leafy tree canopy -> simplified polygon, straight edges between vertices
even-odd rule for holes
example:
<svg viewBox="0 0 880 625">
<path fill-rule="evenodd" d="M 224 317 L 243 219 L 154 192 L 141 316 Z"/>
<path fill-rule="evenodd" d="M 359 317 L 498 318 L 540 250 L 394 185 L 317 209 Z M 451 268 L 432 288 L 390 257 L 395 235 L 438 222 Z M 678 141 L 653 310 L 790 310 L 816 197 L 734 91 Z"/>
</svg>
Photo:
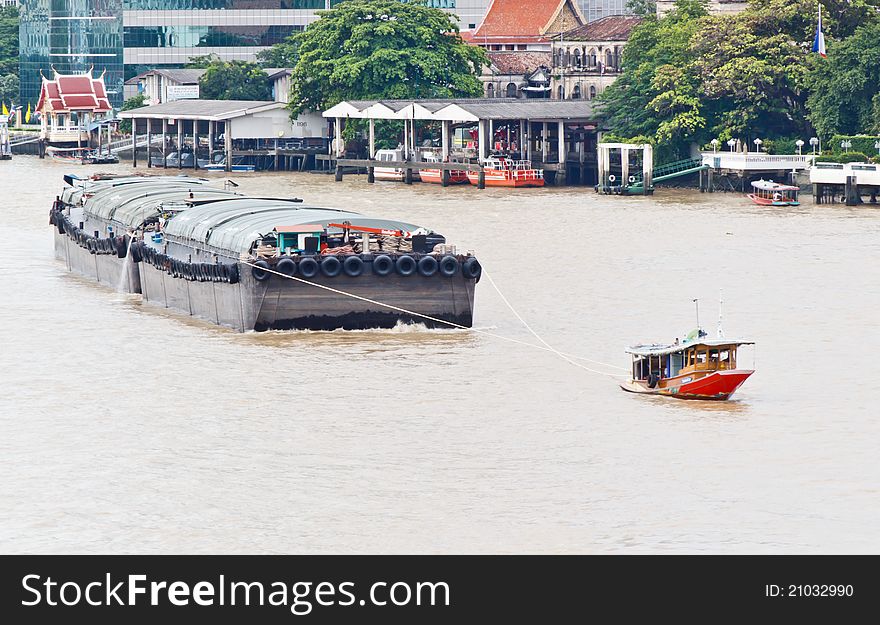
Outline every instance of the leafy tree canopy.
<svg viewBox="0 0 880 625">
<path fill-rule="evenodd" d="M 828 58 L 814 64 L 808 80 L 811 92 L 807 102 L 810 112 L 810 120 L 820 135 L 827 138 L 836 133 L 855 134 L 862 132 L 880 132 L 880 22 L 875 21 L 856 29 L 852 36 L 842 41 L 828 43 Z"/>
<path fill-rule="evenodd" d="M 299 59 L 299 48 L 298 33 L 288 38 L 284 41 L 262 51 L 257 54 L 257 60 L 260 65 L 265 68 L 293 68 L 297 63 Z"/>
<path fill-rule="evenodd" d="M 14 74 L 8 74 L 0 77 L 0 102 L 7 103 L 18 100 L 20 86 L 18 76 Z"/>
<path fill-rule="evenodd" d="M 292 71 L 290 107 L 294 116 L 305 110 L 324 110 L 345 99 L 471 97 L 482 95 L 482 86 L 478 76 L 483 65 L 489 65 L 483 49 L 465 44 L 458 34 L 458 28 L 447 13 L 415 2 L 405 3 L 394 0 L 348 0 L 329 10 L 318 12 L 322 16 L 294 38 L 299 44 L 297 61 Z"/>
<path fill-rule="evenodd" d="M 121 108 L 122 111 L 130 110 L 146 106 L 146 96 L 143 94 L 138 94 L 125 100 Z M 120 131 L 127 133 L 131 132 L 131 120 L 121 120 L 119 124 Z"/>
<path fill-rule="evenodd" d="M 829 41 L 829 60 L 810 52 L 816 25 L 818 0 L 751 0 L 744 11 L 735 15 L 709 16 L 704 0 L 677 0 L 674 10 L 660 19 L 649 17 L 634 30 L 624 52 L 621 76 L 601 97 L 609 128 L 616 134 L 627 136 L 642 134 L 655 137 L 662 158 L 685 156 L 691 142 L 704 143 L 715 136 L 721 139 L 759 137 L 766 139 L 808 135 L 820 116 L 812 109 L 824 107 L 822 132 L 867 130 L 875 122 L 874 111 L 880 109 L 880 99 L 875 100 L 878 57 L 865 52 L 877 49 L 877 30 L 868 30 L 880 21 L 876 0 L 823 0 L 823 28 Z M 861 33 L 841 66 L 835 66 L 830 53 L 841 45 L 834 42 L 852 36 Z M 837 92 L 849 88 L 853 99 L 844 102 L 837 98 Z M 824 95 L 815 94 L 821 82 Z M 847 118 L 850 125 L 839 126 Z M 867 93 L 872 83 L 875 92 Z M 834 83 L 835 73 L 841 82 Z M 851 73 L 839 72 L 847 67 Z"/>
<path fill-rule="evenodd" d="M 0 7 L 0 76 L 11 74 L 18 75 L 19 69 L 19 9 L 15 6 Z"/>
<path fill-rule="evenodd" d="M 200 96 L 205 99 L 232 100 L 271 100 L 271 88 L 267 75 L 257 64 L 243 61 L 218 61 L 208 65 L 207 70 L 200 80 Z"/>
</svg>

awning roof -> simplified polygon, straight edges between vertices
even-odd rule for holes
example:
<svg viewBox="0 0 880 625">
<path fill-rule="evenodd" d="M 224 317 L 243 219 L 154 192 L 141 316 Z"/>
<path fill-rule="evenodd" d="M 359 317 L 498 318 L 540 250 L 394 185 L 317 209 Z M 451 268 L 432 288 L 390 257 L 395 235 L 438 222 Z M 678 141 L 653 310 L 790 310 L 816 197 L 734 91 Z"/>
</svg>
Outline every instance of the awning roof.
<svg viewBox="0 0 880 625">
<path fill-rule="evenodd" d="M 640 345 L 633 346 L 626 349 L 626 353 L 635 355 L 648 356 L 666 355 L 682 351 L 697 346 L 717 347 L 730 346 L 751 345 L 755 343 L 751 341 L 724 339 L 704 339 L 683 342 L 677 345 L 671 344 L 662 344 Z"/>
<path fill-rule="evenodd" d="M 324 118 L 393 119 L 422 119 L 438 121 L 473 122 L 481 120 L 498 120 L 521 119 L 540 121 L 576 120 L 583 121 L 595 121 L 597 117 L 592 100 L 561 100 L 506 98 L 481 98 L 475 99 L 382 100 L 354 100 L 341 102 L 323 113 Z"/>
<path fill-rule="evenodd" d="M 286 104 L 282 102 L 262 101 L 220 100 L 182 99 L 120 112 L 118 116 L 123 119 L 173 119 L 215 121 L 223 121 L 265 111 L 284 108 Z"/>
</svg>

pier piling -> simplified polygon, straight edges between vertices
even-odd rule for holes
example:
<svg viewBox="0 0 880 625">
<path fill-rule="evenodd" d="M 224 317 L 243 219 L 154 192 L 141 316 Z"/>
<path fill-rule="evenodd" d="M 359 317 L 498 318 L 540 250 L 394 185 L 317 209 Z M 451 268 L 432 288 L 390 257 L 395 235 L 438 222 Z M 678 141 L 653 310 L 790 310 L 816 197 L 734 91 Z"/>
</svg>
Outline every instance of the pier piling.
<svg viewBox="0 0 880 625">
<path fill-rule="evenodd" d="M 337 164 L 335 170 L 335 181 L 340 183 L 343 179 L 343 169 L 341 165 Z"/>
</svg>

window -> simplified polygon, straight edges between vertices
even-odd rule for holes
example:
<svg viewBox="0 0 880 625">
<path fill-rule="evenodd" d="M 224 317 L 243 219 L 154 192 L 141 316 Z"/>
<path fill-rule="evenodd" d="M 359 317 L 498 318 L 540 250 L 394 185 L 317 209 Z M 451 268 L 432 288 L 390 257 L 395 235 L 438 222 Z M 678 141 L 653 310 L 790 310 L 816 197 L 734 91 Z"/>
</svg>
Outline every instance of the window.
<svg viewBox="0 0 880 625">
<path fill-rule="evenodd" d="M 513 83 L 509 83 L 506 88 L 506 97 L 513 98 L 517 97 L 517 86 Z"/>
<path fill-rule="evenodd" d="M 589 57 L 589 67 L 595 68 L 597 65 L 597 52 L 595 48 L 594 48 L 590 50 Z"/>
<path fill-rule="evenodd" d="M 591 100 L 595 98 L 596 96 L 596 88 L 594 85 L 590 85 L 589 90 L 589 99 Z"/>
<path fill-rule="evenodd" d="M 559 86 L 557 92 L 557 96 L 559 100 L 563 100 L 564 98 L 564 90 L 563 86 Z"/>
<path fill-rule="evenodd" d="M 574 65 L 578 68 L 582 67 L 581 66 L 581 54 L 579 49 L 575 49 L 574 56 Z"/>
<path fill-rule="evenodd" d="M 494 85 L 490 83 L 487 85 L 486 92 L 487 98 L 492 98 L 495 96 L 495 92 Z"/>
<path fill-rule="evenodd" d="M 581 89 L 580 85 L 576 85 L 573 90 L 572 95 L 572 99 L 580 99 L 581 97 Z"/>
</svg>

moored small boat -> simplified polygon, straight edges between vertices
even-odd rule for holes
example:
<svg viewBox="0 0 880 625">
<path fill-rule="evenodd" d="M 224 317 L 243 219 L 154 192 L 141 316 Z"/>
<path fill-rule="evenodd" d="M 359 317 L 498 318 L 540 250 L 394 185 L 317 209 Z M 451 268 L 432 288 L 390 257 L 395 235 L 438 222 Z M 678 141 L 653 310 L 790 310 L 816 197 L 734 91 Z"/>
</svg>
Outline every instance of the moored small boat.
<svg viewBox="0 0 880 625">
<path fill-rule="evenodd" d="M 419 172 L 421 181 L 428 183 L 442 184 L 442 170 L 438 169 L 423 169 Z M 468 183 L 467 172 L 464 170 L 449 170 L 448 184 L 459 184 Z M 424 157 L 425 162 L 442 162 L 440 156 L 434 153 L 426 153 Z"/>
<path fill-rule="evenodd" d="M 740 346 L 754 344 L 748 341 L 719 338 L 709 339 L 702 330 L 694 330 L 680 343 L 677 338 L 673 344 L 636 345 L 626 350 L 632 357 L 632 380 L 619 384 L 623 390 L 634 393 L 666 396 L 684 399 L 727 400 L 754 373 L 754 369 L 737 368 L 737 351 Z"/>
<path fill-rule="evenodd" d="M 756 204 L 766 206 L 797 206 L 801 203 L 798 200 L 799 187 L 780 184 L 771 180 L 765 181 L 764 179 L 751 182 L 754 192 L 747 195 Z"/>
<path fill-rule="evenodd" d="M 531 162 L 527 160 L 514 160 L 503 157 L 493 157 L 480 160 L 484 170 L 485 186 L 516 187 L 544 187 L 543 170 L 532 168 Z M 467 177 L 471 184 L 479 185 L 479 173 L 474 171 L 467 171 Z"/>
</svg>

